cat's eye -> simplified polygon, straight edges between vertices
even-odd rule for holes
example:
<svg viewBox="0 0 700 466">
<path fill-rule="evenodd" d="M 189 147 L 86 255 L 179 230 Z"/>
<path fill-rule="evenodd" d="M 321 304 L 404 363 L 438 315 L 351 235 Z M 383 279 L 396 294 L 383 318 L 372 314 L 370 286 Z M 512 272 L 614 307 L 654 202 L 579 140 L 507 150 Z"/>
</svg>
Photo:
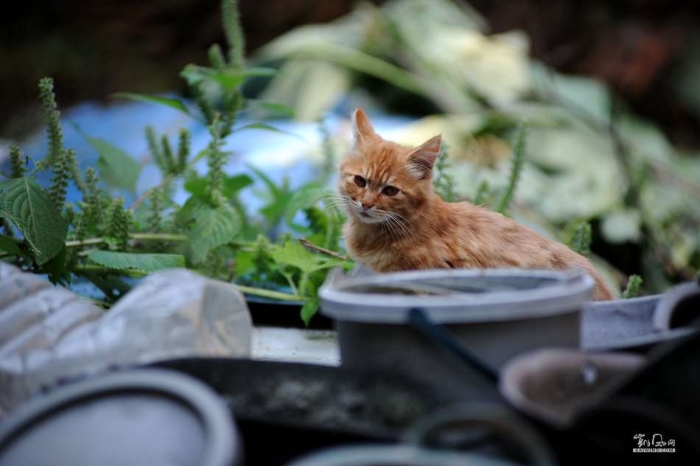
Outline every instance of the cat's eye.
<svg viewBox="0 0 700 466">
<path fill-rule="evenodd" d="M 366 180 L 362 177 L 358 175 L 355 175 L 354 177 L 354 181 L 357 186 L 361 187 L 365 187 L 367 183 L 366 184 Z"/>
<path fill-rule="evenodd" d="M 399 191 L 399 189 L 393 186 L 386 186 L 382 191 L 383 194 L 388 196 L 392 196 L 396 195 Z"/>
</svg>

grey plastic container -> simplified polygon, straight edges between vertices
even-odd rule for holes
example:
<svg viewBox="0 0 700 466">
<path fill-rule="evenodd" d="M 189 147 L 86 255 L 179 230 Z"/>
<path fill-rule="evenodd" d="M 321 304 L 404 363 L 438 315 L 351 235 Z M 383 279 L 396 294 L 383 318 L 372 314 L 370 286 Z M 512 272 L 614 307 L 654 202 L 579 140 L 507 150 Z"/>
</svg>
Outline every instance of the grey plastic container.
<svg viewBox="0 0 700 466">
<path fill-rule="evenodd" d="M 424 270 L 347 278 L 337 273 L 332 274 L 320 290 L 321 312 L 336 320 L 342 365 L 350 367 L 370 367 L 404 373 L 449 393 L 467 399 L 501 399 L 495 384 L 406 324 L 409 310 L 415 307 L 423 308 L 432 321 L 445 327 L 482 360 L 498 369 L 511 358 L 527 351 L 544 347 L 578 348 L 580 340 L 580 312 L 583 304 L 590 298 L 594 283 L 592 278 L 583 271 L 563 271 L 507 269 Z"/>
<path fill-rule="evenodd" d="M 641 352 L 647 351 L 660 343 L 684 337 L 698 331 L 697 327 L 692 325 L 692 321 L 700 317 L 700 308 L 697 304 L 700 299 L 700 284 L 693 282 L 687 282 L 678 285 L 661 294 L 635 298 L 586 303 L 582 311 L 582 335 L 581 348 L 587 351 L 615 351 L 619 350 Z"/>
</svg>

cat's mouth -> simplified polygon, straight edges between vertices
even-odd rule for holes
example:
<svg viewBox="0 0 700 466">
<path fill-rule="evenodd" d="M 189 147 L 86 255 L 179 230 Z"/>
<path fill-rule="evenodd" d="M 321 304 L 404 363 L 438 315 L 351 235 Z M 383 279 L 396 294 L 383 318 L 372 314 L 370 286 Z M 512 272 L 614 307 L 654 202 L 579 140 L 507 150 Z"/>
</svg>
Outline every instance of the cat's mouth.
<svg viewBox="0 0 700 466">
<path fill-rule="evenodd" d="M 357 211 L 356 210 L 356 215 L 359 220 L 364 223 L 371 224 L 377 223 L 381 223 L 382 219 L 368 212 L 361 210 Z"/>
</svg>

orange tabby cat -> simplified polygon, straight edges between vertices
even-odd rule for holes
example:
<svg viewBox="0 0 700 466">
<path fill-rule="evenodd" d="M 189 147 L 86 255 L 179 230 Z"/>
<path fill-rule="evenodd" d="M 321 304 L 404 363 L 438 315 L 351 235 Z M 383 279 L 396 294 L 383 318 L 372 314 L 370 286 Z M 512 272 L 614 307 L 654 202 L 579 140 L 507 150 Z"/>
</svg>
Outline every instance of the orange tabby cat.
<svg viewBox="0 0 700 466">
<path fill-rule="evenodd" d="M 504 216 L 467 202 L 452 203 L 444 202 L 432 189 L 432 167 L 440 152 L 441 136 L 434 137 L 414 150 L 383 139 L 377 135 L 365 113 L 359 108 L 353 118 L 354 146 L 340 163 L 339 191 L 350 217 L 343 230 L 349 252 L 355 259 L 377 272 L 443 268 L 481 268 L 510 267 L 552 269 L 585 268 L 595 280 L 595 300 L 612 299 L 612 295 L 599 274 L 585 258 L 559 243 L 552 241 Z"/>
</svg>

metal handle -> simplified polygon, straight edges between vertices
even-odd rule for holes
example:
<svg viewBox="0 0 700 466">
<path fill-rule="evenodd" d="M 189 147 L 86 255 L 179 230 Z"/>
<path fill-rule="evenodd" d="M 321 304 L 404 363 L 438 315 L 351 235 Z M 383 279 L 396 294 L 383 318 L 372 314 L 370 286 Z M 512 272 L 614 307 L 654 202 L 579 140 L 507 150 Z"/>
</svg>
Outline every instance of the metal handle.
<svg viewBox="0 0 700 466">
<path fill-rule="evenodd" d="M 510 442 L 517 450 L 523 454 L 528 464 L 543 466 L 555 465 L 556 461 L 548 445 L 541 435 L 532 427 L 508 409 L 495 404 L 472 403 L 448 406 L 432 414 L 415 424 L 406 437 L 406 442 L 425 448 L 428 439 L 442 429 L 462 430 L 466 432 L 485 427 L 489 429 L 491 435 Z"/>
<path fill-rule="evenodd" d="M 475 369 L 496 386 L 499 380 L 499 372 L 466 347 L 456 338 L 449 332 L 437 324 L 431 321 L 424 310 L 420 308 L 412 308 L 409 312 L 408 321 L 413 327 L 420 331 L 427 337 L 435 343 L 453 353 L 469 366 Z"/>
</svg>

